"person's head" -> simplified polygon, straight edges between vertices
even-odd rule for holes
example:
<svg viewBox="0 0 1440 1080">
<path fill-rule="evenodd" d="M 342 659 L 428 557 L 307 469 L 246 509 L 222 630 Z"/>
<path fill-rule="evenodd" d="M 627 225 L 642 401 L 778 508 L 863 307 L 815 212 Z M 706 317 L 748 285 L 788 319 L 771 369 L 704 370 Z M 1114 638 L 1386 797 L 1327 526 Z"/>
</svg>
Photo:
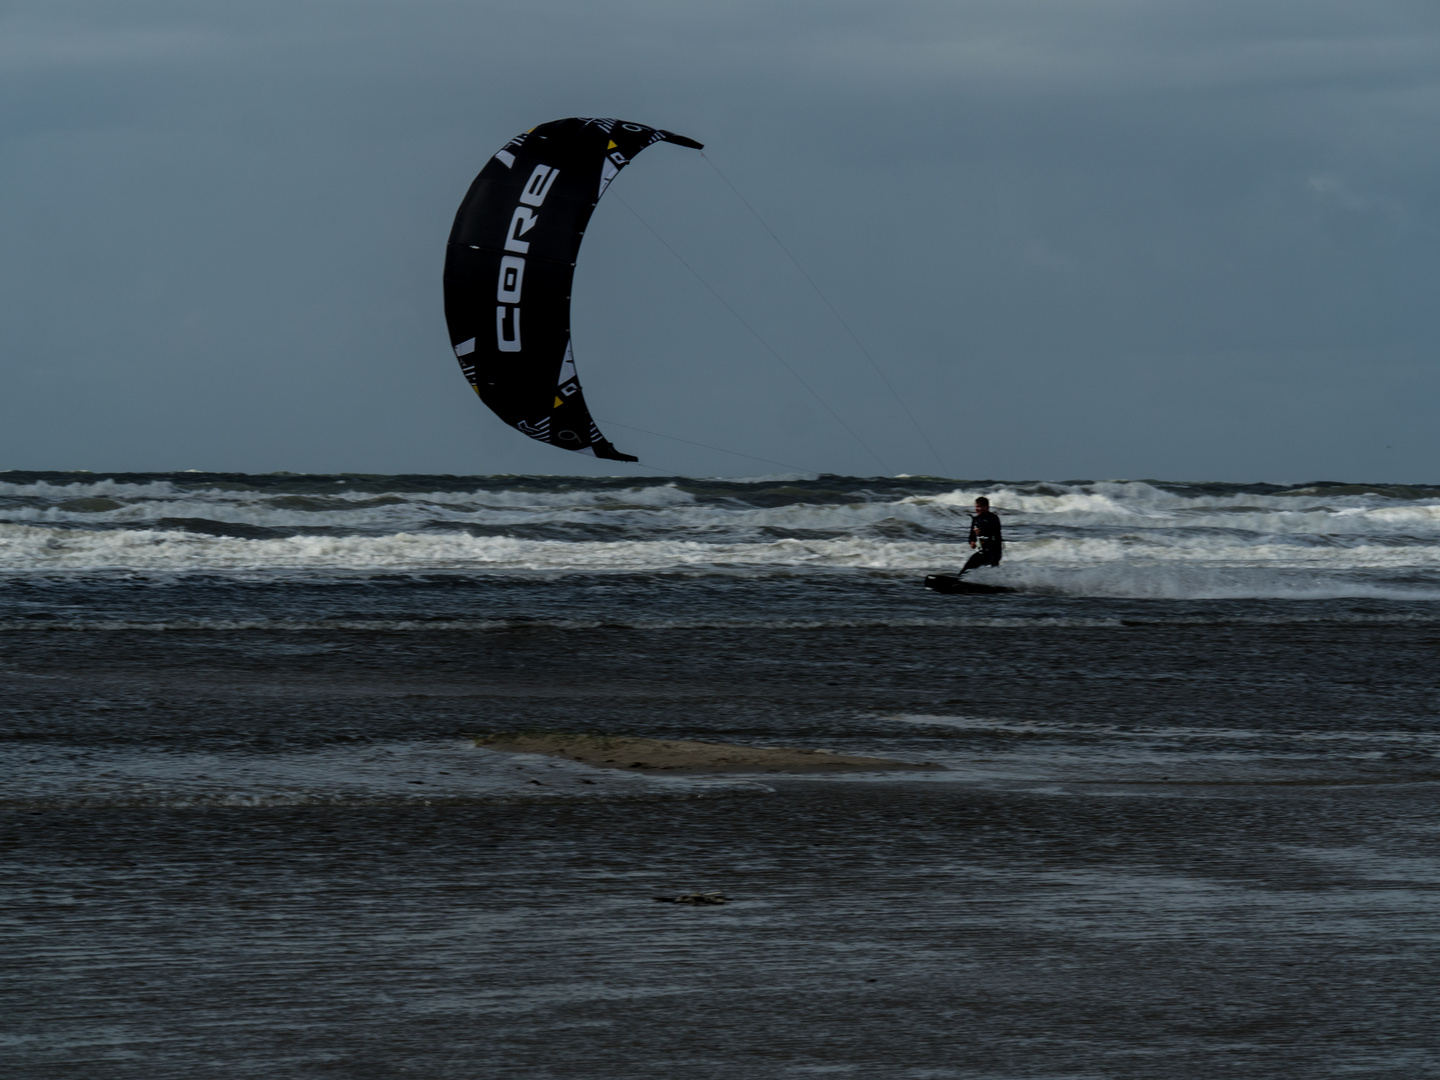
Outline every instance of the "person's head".
<svg viewBox="0 0 1440 1080">
<path fill-rule="evenodd" d="M 989 510 L 989 501 L 987 497 L 983 496 L 978 496 L 975 501 L 975 505 L 976 511 L 982 513 Z"/>
</svg>

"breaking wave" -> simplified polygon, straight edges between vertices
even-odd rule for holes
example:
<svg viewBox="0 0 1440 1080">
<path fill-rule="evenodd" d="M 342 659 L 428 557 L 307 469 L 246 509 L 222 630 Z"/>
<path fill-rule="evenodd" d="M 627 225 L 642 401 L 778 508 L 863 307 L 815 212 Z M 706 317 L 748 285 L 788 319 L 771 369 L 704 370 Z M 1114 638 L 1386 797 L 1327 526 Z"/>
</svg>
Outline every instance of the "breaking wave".
<svg viewBox="0 0 1440 1080">
<path fill-rule="evenodd" d="M 1056 594 L 1184 598 L 1357 596 L 1440 599 L 1440 488 L 1384 485 L 1189 485 L 1138 481 L 1057 484 L 959 482 L 925 477 L 865 478 L 788 476 L 733 480 L 517 477 L 251 476 L 228 474 L 7 474 L 0 474 L 0 564 L 9 575 L 139 572 L 291 575 L 428 572 L 510 574 L 583 573 L 866 574 L 883 578 L 951 568 L 966 554 L 967 509 L 977 494 L 987 494 L 1007 526 L 1006 561 L 988 580 Z"/>
</svg>

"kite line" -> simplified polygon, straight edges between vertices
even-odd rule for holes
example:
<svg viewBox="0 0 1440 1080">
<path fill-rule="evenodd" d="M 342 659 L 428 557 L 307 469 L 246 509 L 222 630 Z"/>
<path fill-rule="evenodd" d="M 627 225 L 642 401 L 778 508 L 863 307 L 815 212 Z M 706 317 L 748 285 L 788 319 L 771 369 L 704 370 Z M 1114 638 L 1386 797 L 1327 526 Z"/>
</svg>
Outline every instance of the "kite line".
<svg viewBox="0 0 1440 1080">
<path fill-rule="evenodd" d="M 754 217 L 784 253 L 844 329 L 903 411 L 939 465 L 943 475 L 949 475 L 951 471 L 924 429 L 855 331 L 784 242 L 739 190 L 702 149 L 699 154 L 716 174 Z"/>
<path fill-rule="evenodd" d="M 783 357 L 709 282 L 632 207 L 616 192 L 612 197 L 618 201 L 695 277 L 787 372 L 809 392 L 843 429 L 853 437 L 880 466 L 884 473 L 891 475 L 893 471 L 865 441 Z"/>
</svg>

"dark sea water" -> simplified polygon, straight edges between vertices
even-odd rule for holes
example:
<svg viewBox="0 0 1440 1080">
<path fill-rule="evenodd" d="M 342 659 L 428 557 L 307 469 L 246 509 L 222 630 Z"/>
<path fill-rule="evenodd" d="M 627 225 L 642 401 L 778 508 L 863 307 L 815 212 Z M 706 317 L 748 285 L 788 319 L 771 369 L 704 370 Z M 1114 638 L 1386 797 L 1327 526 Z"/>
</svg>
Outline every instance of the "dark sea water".
<svg viewBox="0 0 1440 1080">
<path fill-rule="evenodd" d="M 21 1078 L 471 1077 L 778 1078 L 1440 1077 L 1433 1002 L 1440 996 L 1440 487 L 960 482 L 932 478 L 768 477 L 746 481 L 527 477 L 0 474 L 0 1074 Z M 831 777 L 653 777 L 476 749 L 474 735 L 512 729 L 560 729 L 824 748 L 944 764 L 936 773 Z M 965 556 L 965 507 L 985 492 L 1006 522 L 1006 562 L 980 574 L 1014 595 L 940 597 L 918 583 Z M 654 902 L 654 896 L 715 889 L 732 902 L 698 910 Z"/>
</svg>

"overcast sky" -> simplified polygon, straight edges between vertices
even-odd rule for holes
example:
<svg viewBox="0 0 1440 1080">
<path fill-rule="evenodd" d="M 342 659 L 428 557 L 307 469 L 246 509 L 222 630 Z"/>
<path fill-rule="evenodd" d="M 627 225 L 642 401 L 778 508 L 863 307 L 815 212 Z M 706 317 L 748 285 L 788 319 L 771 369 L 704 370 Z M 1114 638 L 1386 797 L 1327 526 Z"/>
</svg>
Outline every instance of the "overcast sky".
<svg viewBox="0 0 1440 1080">
<path fill-rule="evenodd" d="M 0 6 L 4 198 L 0 205 L 0 469 L 769 474 L 787 467 L 846 473 L 938 473 L 963 478 L 1440 481 L 1440 9 L 1430 0 L 909 0 L 822 2 L 232 0 L 227 3 L 49 0 Z M 701 139 L 709 157 L 666 144 L 648 149 L 609 190 L 580 254 L 573 313 L 577 368 L 603 432 L 652 468 L 596 461 L 533 442 L 501 424 L 470 392 L 449 349 L 439 281 L 450 220 L 474 173 L 514 133 L 564 115 L 619 116 Z M 710 163 L 738 187 L 854 329 L 882 376 Z M 723 296 L 818 396 L 787 371 L 711 293 Z M 753 456 L 710 451 L 635 428 Z"/>
</svg>

